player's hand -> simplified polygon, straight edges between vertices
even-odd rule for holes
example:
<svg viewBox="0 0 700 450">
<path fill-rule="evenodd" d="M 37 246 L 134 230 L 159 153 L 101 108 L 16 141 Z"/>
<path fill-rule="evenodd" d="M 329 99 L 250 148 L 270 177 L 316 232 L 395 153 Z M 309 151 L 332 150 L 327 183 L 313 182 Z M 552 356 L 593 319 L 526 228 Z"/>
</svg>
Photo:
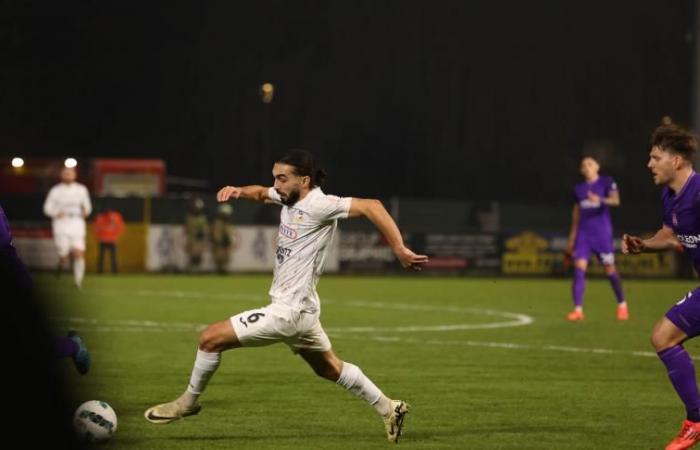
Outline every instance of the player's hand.
<svg viewBox="0 0 700 450">
<path fill-rule="evenodd" d="M 565 250 L 565 254 L 572 256 L 574 252 L 574 241 L 570 239 L 570 240 L 567 241 L 566 249 Z"/>
<path fill-rule="evenodd" d="M 242 189 L 238 187 L 226 186 L 218 191 L 217 196 L 217 202 L 225 202 L 232 198 L 237 199 L 241 196 Z"/>
<path fill-rule="evenodd" d="M 403 268 L 410 268 L 414 270 L 421 270 L 423 264 L 427 263 L 429 259 L 427 255 L 418 255 L 406 247 L 402 247 L 400 250 L 396 251 L 396 255 L 400 262 Z"/>
<path fill-rule="evenodd" d="M 645 247 L 642 239 L 636 236 L 632 236 L 627 234 L 623 234 L 622 241 L 622 250 L 621 248 L 623 254 L 638 254 L 642 252 Z"/>
<path fill-rule="evenodd" d="M 600 204 L 601 200 L 601 197 L 591 191 L 589 191 L 588 194 L 588 199 L 592 202 L 598 204 Z"/>
</svg>

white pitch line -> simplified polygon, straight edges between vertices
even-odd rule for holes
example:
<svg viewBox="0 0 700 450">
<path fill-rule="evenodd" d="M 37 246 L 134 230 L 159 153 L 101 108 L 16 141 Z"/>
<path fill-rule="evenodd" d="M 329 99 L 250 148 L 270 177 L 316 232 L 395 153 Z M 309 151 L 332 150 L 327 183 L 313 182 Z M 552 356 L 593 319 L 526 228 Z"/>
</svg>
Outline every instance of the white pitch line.
<svg viewBox="0 0 700 450">
<path fill-rule="evenodd" d="M 78 325 L 99 331 L 131 331 L 132 329 L 153 331 L 158 332 L 183 332 L 187 331 L 198 332 L 205 328 L 208 324 L 199 324 L 179 322 L 162 322 L 134 320 L 99 320 L 92 318 L 68 317 L 55 317 L 51 320 L 58 322 L 66 322 Z"/>
<path fill-rule="evenodd" d="M 269 302 L 269 297 L 264 295 L 258 295 L 242 294 L 237 292 L 225 293 L 205 293 L 197 291 L 165 290 L 156 290 L 140 289 L 126 292 L 121 290 L 113 289 L 103 289 L 85 288 L 81 288 L 81 294 L 86 295 L 113 296 L 121 296 L 125 295 L 134 296 L 140 296 L 154 298 L 171 298 L 178 299 L 199 300 L 212 299 L 257 302 Z M 66 293 L 75 293 L 75 288 L 65 289 L 57 289 L 62 290 Z"/>
<path fill-rule="evenodd" d="M 393 336 L 370 336 L 362 334 L 346 335 L 339 333 L 332 333 L 333 339 L 341 339 L 405 344 L 489 348 L 509 350 L 547 351 L 604 355 L 614 355 L 644 357 L 656 357 L 656 353 L 649 351 L 629 351 L 598 348 L 588 348 L 553 345 L 538 346 L 518 343 L 465 340 L 441 340 L 412 338 Z M 58 317 L 55 321 L 81 325 L 81 331 L 91 331 L 109 333 L 138 333 L 149 332 L 153 333 L 174 332 L 178 333 L 187 332 L 200 332 L 207 324 L 126 320 L 114 320 L 100 321 L 95 319 Z M 700 361 L 700 357 L 691 358 Z"/>
<path fill-rule="evenodd" d="M 536 346 L 524 344 L 501 342 L 475 341 L 471 340 L 461 341 L 427 340 L 412 338 L 393 337 L 381 336 L 351 336 L 333 335 L 333 339 L 368 340 L 383 342 L 392 342 L 392 343 L 447 346 L 457 346 L 506 349 L 513 350 L 550 351 L 607 355 L 635 356 L 646 357 L 657 357 L 656 353 L 648 351 L 629 351 L 595 348 L 585 348 L 565 346 L 548 345 L 544 346 Z M 694 360 L 700 361 L 700 357 L 690 357 Z"/>
<path fill-rule="evenodd" d="M 454 306 L 439 306 L 393 303 L 372 302 L 360 300 L 350 300 L 341 303 L 347 305 L 365 308 L 396 310 L 423 311 L 435 311 L 443 313 L 459 313 L 484 316 L 491 316 L 510 319 L 512 320 L 504 322 L 478 323 L 442 325 L 419 325 L 388 327 L 342 327 L 328 328 L 327 331 L 332 332 L 370 333 L 383 332 L 397 332 L 442 331 L 451 331 L 505 328 L 529 325 L 534 322 L 534 318 L 528 315 L 488 309 L 458 307 Z"/>
<path fill-rule="evenodd" d="M 535 321 L 531 316 L 521 314 L 488 309 L 468 308 L 453 306 L 441 306 L 374 302 L 359 299 L 343 300 L 331 300 L 323 299 L 322 303 L 375 309 L 421 311 L 431 311 L 501 317 L 513 319 L 507 322 L 497 322 L 478 324 L 465 324 L 422 326 L 377 327 L 339 327 L 326 329 L 335 338 L 357 340 L 370 340 L 382 342 L 390 342 L 437 345 L 444 346 L 459 346 L 527 350 L 535 350 L 612 355 L 622 355 L 648 357 L 657 357 L 653 351 L 623 351 L 607 349 L 549 345 L 541 346 L 502 342 L 474 341 L 451 341 L 383 336 L 347 336 L 342 333 L 373 333 L 433 331 L 450 331 L 497 328 L 530 325 Z M 206 324 L 128 320 L 117 320 L 101 321 L 89 318 L 54 318 L 54 320 L 77 324 L 99 332 L 198 332 L 205 328 Z M 267 296 L 259 295 L 242 295 L 236 292 L 221 294 L 174 290 L 167 291 L 153 290 L 138 290 L 130 292 L 131 295 L 201 300 L 209 298 L 216 299 L 264 302 L 268 300 Z M 118 295 L 124 293 L 118 290 L 100 289 L 85 289 L 84 293 L 103 295 Z M 700 361 L 700 356 L 692 359 Z"/>
<path fill-rule="evenodd" d="M 484 323 L 463 323 L 444 325 L 414 325 L 391 327 L 378 327 L 368 326 L 327 328 L 328 332 L 366 333 L 391 332 L 405 333 L 410 332 L 435 332 L 506 328 L 530 325 L 535 319 L 527 315 L 489 309 L 469 308 L 455 306 L 415 305 L 417 304 L 375 302 L 358 299 L 340 300 L 323 299 L 321 304 L 333 304 L 339 306 L 348 306 L 374 309 L 412 311 L 433 311 L 443 313 L 466 314 L 511 319 L 507 321 Z M 209 298 L 213 299 L 234 300 L 262 302 L 269 301 L 268 297 L 257 295 L 242 295 L 234 292 L 229 294 L 204 293 L 199 291 L 161 290 L 150 290 L 142 289 L 129 292 L 133 295 L 151 297 L 160 297 L 201 300 Z M 84 293 L 95 295 L 119 295 L 124 293 L 117 290 L 103 289 L 85 289 Z"/>
</svg>

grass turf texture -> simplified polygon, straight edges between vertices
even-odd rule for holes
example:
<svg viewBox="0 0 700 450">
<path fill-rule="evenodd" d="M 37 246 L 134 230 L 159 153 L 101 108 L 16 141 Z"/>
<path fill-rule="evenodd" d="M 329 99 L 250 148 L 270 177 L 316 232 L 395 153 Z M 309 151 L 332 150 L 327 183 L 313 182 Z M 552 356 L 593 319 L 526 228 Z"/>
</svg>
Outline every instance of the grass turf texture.
<svg viewBox="0 0 700 450">
<path fill-rule="evenodd" d="M 345 277 L 325 276 L 318 286 L 323 305 L 322 321 L 339 356 L 358 365 L 388 396 L 408 400 L 412 405 L 400 446 L 415 449 L 452 448 L 505 449 L 661 449 L 675 434 L 685 413 L 647 339 L 653 325 L 673 303 L 695 286 L 689 281 L 623 281 L 632 314 L 629 323 L 616 321 L 613 294 L 606 280 L 588 280 L 585 301 L 586 322 L 569 324 L 563 317 L 571 309 L 569 280 Z M 263 348 L 234 350 L 223 354 L 222 364 L 202 398 L 203 410 L 199 415 L 164 426 L 146 423 L 142 411 L 155 404 L 176 398 L 186 386 L 195 354 L 198 330 L 207 323 L 222 320 L 235 313 L 267 304 L 270 276 L 88 276 L 81 292 L 73 290 L 69 277 L 38 276 L 35 282 L 49 294 L 49 315 L 58 334 L 77 327 L 92 352 L 93 364 L 90 374 L 80 378 L 66 359 L 65 374 L 81 401 L 94 398 L 109 402 L 117 412 L 120 428 L 104 449 L 254 449 L 387 448 L 382 423 L 371 407 L 343 389 L 315 376 L 308 366 L 282 344 Z M 481 309 L 523 314 L 535 319 L 530 325 L 499 328 L 436 330 L 429 327 L 514 322 L 513 318 L 486 314 Z M 700 357 L 699 345 L 692 340 L 685 345 L 692 355 Z M 427 327 L 403 332 L 401 327 Z"/>
</svg>

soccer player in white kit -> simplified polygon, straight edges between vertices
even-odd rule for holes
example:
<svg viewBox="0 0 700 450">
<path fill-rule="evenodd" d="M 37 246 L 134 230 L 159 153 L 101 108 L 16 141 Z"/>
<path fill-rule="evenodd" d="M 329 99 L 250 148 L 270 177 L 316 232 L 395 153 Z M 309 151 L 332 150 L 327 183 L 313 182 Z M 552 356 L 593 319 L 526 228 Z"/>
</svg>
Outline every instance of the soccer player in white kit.
<svg viewBox="0 0 700 450">
<path fill-rule="evenodd" d="M 76 169 L 66 167 L 61 170 L 61 182 L 53 187 L 49 192 L 44 204 L 44 213 L 52 219 L 52 225 L 54 240 L 60 258 L 59 271 L 68 265 L 69 255 L 73 255 L 73 266 L 74 282 L 77 288 L 81 288 L 85 270 L 84 254 L 85 250 L 86 224 L 85 220 L 93 210 L 87 188 L 76 181 Z"/>
<path fill-rule="evenodd" d="M 337 226 L 337 219 L 366 216 L 385 237 L 404 268 L 420 269 L 428 260 L 428 256 L 416 254 L 405 246 L 399 229 L 379 200 L 328 196 L 319 187 L 326 173 L 317 169 L 312 154 L 302 150 L 293 150 L 277 161 L 273 166 L 274 188 L 255 185 L 242 187 L 225 186 L 216 194 L 219 202 L 240 198 L 283 205 L 279 230 L 273 281 L 270 291 L 271 302 L 268 306 L 239 313 L 226 320 L 209 325 L 199 336 L 199 346 L 189 384 L 185 392 L 176 400 L 149 408 L 145 413 L 146 419 L 153 423 L 168 423 L 199 412 L 201 408 L 198 399 L 220 363 L 221 351 L 243 347 L 265 346 L 282 341 L 303 358 L 319 376 L 335 382 L 372 405 L 383 419 L 388 440 L 393 443 L 398 441 L 409 405 L 405 401 L 389 399 L 357 366 L 340 359 L 332 350 L 330 341 L 319 321 L 320 303 L 316 288 L 327 252 Z"/>
</svg>

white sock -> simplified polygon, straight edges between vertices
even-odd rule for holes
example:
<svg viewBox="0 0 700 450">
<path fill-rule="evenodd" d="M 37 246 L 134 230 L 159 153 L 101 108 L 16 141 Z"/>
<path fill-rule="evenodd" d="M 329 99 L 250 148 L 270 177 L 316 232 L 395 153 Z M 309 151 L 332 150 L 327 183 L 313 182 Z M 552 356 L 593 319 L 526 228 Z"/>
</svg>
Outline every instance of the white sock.
<svg viewBox="0 0 700 450">
<path fill-rule="evenodd" d="M 219 366 L 221 358 L 221 353 L 210 353 L 198 350 L 191 375 L 190 381 L 186 391 L 181 397 L 187 407 L 194 405 L 201 394 L 203 392 L 212 376 Z"/>
<path fill-rule="evenodd" d="M 85 267 L 85 262 L 84 258 L 75 258 L 73 264 L 73 271 L 75 284 L 79 287 L 81 286 L 84 277 Z"/>
<path fill-rule="evenodd" d="M 391 412 L 391 400 L 383 394 L 381 390 L 367 377 L 364 374 L 359 367 L 347 362 L 343 362 L 341 373 L 337 383 L 345 388 L 357 396 L 362 398 L 372 405 L 380 415 L 385 416 Z"/>
</svg>

